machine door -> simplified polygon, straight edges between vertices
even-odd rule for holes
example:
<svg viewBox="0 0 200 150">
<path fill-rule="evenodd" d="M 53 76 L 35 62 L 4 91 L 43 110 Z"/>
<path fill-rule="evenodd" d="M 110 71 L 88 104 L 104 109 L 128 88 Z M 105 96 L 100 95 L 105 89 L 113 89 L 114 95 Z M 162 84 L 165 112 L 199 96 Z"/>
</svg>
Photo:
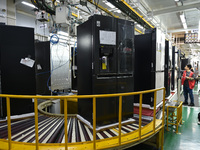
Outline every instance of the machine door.
<svg viewBox="0 0 200 150">
<path fill-rule="evenodd" d="M 93 60 L 94 74 L 100 76 L 104 76 L 115 75 L 117 72 L 117 59 L 116 40 L 117 35 L 116 28 L 116 19 L 111 17 L 101 16 L 95 15 L 94 17 L 93 34 L 94 38 L 93 36 L 94 43 L 93 41 Z"/>
<path fill-rule="evenodd" d="M 118 54 L 118 74 L 123 74 L 132 75 L 133 73 L 134 54 L 134 23 L 127 21 L 122 20 L 118 20 L 118 44 L 117 48 Z"/>
<path fill-rule="evenodd" d="M 171 90 L 175 90 L 175 81 L 176 83 L 175 78 L 175 46 L 173 46 L 172 49 L 172 81 Z"/>
<path fill-rule="evenodd" d="M 118 110 L 117 103 L 118 99 L 114 97 L 115 98 L 98 98 L 96 102 L 96 106 L 97 106 L 96 110 L 96 114 L 97 118 L 96 117 L 97 125 L 97 126 L 108 125 L 106 124 L 116 123 L 118 120 Z M 99 78 L 93 77 L 93 94 L 110 94 L 117 93 L 117 87 L 116 89 L 117 83 L 117 79 L 114 77 L 97 77 Z"/>
<path fill-rule="evenodd" d="M 133 110 L 134 96 L 126 96 L 125 98 L 125 95 L 122 99 L 122 120 L 127 120 L 128 118 L 132 118 L 133 116 Z M 133 84 L 130 83 L 133 83 L 133 78 L 131 77 L 122 77 L 124 78 L 118 77 L 120 78 L 117 78 L 118 85 L 117 87 L 118 93 L 122 93 L 133 92 Z M 118 101 L 117 100 L 118 105 L 117 103 L 117 109 L 119 105 L 119 103 L 118 102 L 120 101 Z"/>
</svg>

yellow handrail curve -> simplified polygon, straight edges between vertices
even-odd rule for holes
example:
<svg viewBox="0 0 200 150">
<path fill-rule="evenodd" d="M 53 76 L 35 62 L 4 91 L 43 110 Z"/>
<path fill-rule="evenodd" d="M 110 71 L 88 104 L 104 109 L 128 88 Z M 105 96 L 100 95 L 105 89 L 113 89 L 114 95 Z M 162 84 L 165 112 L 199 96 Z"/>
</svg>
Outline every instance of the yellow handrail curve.
<svg viewBox="0 0 200 150">
<path fill-rule="evenodd" d="M 118 126 L 119 130 L 119 136 L 117 136 L 118 140 L 118 145 L 115 145 L 117 144 L 107 146 L 106 148 L 113 148 L 117 146 L 121 146 L 125 144 L 130 144 L 131 142 L 135 142 L 143 139 L 148 136 L 152 135 L 156 133 L 160 130 L 162 130 L 162 140 L 161 149 L 163 150 L 164 130 L 164 117 L 165 107 L 163 107 L 163 114 L 161 122 L 162 122 L 162 126 L 156 129 L 157 124 L 156 120 L 156 111 L 157 91 L 163 90 L 163 106 L 165 106 L 165 89 L 164 87 L 162 88 L 155 89 L 149 90 L 136 92 L 122 93 L 111 94 L 91 95 L 85 95 L 55 96 L 45 96 L 25 95 L 16 95 L 0 94 L 0 97 L 5 98 L 6 98 L 7 106 L 7 111 L 8 139 L 8 149 L 11 150 L 12 148 L 12 142 L 14 143 L 11 139 L 11 130 L 10 109 L 10 98 L 13 98 L 34 99 L 34 103 L 35 121 L 35 132 L 36 140 L 35 142 L 36 150 L 39 150 L 39 145 L 40 147 L 41 143 L 39 143 L 38 134 L 38 114 L 37 103 L 38 99 L 53 99 L 55 98 L 60 99 L 64 99 L 64 117 L 65 125 L 64 123 L 65 131 L 65 135 L 67 135 L 67 123 L 68 125 L 67 118 L 67 101 L 73 101 L 77 102 L 77 100 L 89 98 L 93 99 L 93 149 L 96 150 L 98 145 L 96 143 L 96 99 L 98 98 L 113 97 L 118 97 L 119 103 L 119 116 L 118 114 L 119 124 Z M 123 96 L 131 96 L 134 95 L 139 95 L 139 104 L 140 102 L 139 109 L 139 135 L 137 139 L 130 139 L 126 141 L 122 141 L 122 137 L 126 135 L 121 135 L 122 117 L 122 100 Z M 151 93 L 154 92 L 154 104 L 153 125 L 153 132 L 150 134 L 143 135 L 142 132 L 142 126 L 141 128 L 142 122 L 142 104 L 143 94 L 150 93 Z M 68 144 L 68 138 L 69 137 L 65 136 L 65 149 L 67 150 L 69 145 Z"/>
</svg>

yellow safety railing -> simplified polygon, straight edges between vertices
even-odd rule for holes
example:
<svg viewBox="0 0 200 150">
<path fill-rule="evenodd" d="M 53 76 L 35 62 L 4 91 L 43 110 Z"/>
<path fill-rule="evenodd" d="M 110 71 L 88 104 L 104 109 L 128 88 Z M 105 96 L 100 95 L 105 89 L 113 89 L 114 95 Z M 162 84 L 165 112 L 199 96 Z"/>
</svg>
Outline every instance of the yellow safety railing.
<svg viewBox="0 0 200 150">
<path fill-rule="evenodd" d="M 38 128 L 38 108 L 37 110 L 38 103 L 38 99 L 64 99 L 64 116 L 65 122 L 64 127 L 65 131 L 65 135 L 69 135 L 67 133 L 67 123 L 68 125 L 67 118 L 67 101 L 77 101 L 77 99 L 81 99 L 92 98 L 93 100 L 93 149 L 96 150 L 96 99 L 98 98 L 115 97 L 119 97 L 119 112 L 118 116 L 119 122 L 118 129 L 119 127 L 118 145 L 114 145 L 119 147 L 122 143 L 121 138 L 122 114 L 122 99 L 124 96 L 128 96 L 139 95 L 139 134 L 138 139 L 130 142 L 134 142 L 142 139 L 147 137 L 149 135 L 146 135 L 142 136 L 142 131 L 141 133 L 142 125 L 142 104 L 143 94 L 152 93 L 154 92 L 154 103 L 153 124 L 153 131 L 151 135 L 156 133 L 157 132 L 162 129 L 162 140 L 161 145 L 162 145 L 161 149 L 163 150 L 164 138 L 164 126 L 165 98 L 165 88 L 158 88 L 160 89 L 155 89 L 151 90 L 136 92 L 124 93 L 112 94 L 92 95 L 87 95 L 57 96 L 41 96 L 21 95 L 10 95 L 0 94 L 0 97 L 5 98 L 6 98 L 7 104 L 7 116 L 8 136 L 8 146 L 9 150 L 11 150 L 12 143 L 11 138 L 11 129 L 10 108 L 10 98 L 23 99 L 34 99 L 34 103 L 35 121 L 35 138 L 36 138 L 35 142 L 36 146 L 36 150 L 39 150 Z M 162 115 L 163 113 L 162 120 L 162 126 L 157 129 L 155 128 L 156 124 L 156 107 L 157 95 L 157 91 L 161 91 L 159 90 L 163 90 L 163 110 Z M 68 148 L 68 136 L 65 136 L 65 149 L 67 150 Z M 126 144 L 127 144 L 131 141 L 127 141 Z"/>
<path fill-rule="evenodd" d="M 183 103 L 182 100 L 178 106 L 167 106 L 167 131 L 169 131 L 168 127 L 169 123 L 171 125 L 175 125 L 176 127 L 176 133 L 178 133 L 178 128 L 179 124 L 182 124 L 182 105 Z M 172 116 L 172 122 L 169 122 L 169 108 L 172 108 L 178 110 L 176 112 L 176 116 L 175 113 L 172 113 L 171 118 Z M 176 117 L 176 121 L 174 121 L 174 117 Z"/>
</svg>

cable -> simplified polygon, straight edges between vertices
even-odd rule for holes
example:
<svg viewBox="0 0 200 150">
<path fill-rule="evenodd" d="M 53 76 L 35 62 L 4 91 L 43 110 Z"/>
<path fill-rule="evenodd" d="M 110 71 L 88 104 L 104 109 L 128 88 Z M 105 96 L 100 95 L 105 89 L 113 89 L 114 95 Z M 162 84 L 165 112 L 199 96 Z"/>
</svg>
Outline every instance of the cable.
<svg viewBox="0 0 200 150">
<path fill-rule="evenodd" d="M 96 8 L 97 6 L 96 10 L 97 9 L 99 4 L 99 0 L 98 0 L 97 4 Z"/>
<path fill-rule="evenodd" d="M 68 62 L 68 61 L 63 64 L 59 66 L 52 70 L 54 71 L 67 64 Z M 50 72 L 52 71 L 47 71 L 45 72 L 38 73 L 35 75 L 37 75 L 45 74 Z"/>
<path fill-rule="evenodd" d="M 94 0 L 94 4 L 95 4 L 97 10 L 96 0 Z"/>
<path fill-rule="evenodd" d="M 50 37 L 50 41 L 54 46 L 54 44 L 58 44 L 59 40 L 59 39 L 58 35 L 54 34 Z"/>
<path fill-rule="evenodd" d="M 91 14 L 91 11 L 87 5 L 86 7 L 89 11 Z"/>
<path fill-rule="evenodd" d="M 62 67 L 63 67 L 63 66 L 68 64 L 70 60 L 66 60 L 68 61 L 66 62 L 61 65 L 60 66 L 61 61 L 60 57 L 59 60 L 60 58 L 59 66 L 55 68 L 54 69 L 54 65 L 53 61 L 51 61 L 52 70 L 47 72 L 40 73 L 40 74 L 49 73 L 50 71 L 49 79 L 48 77 L 47 83 L 47 87 L 49 90 L 50 91 L 54 94 L 68 94 L 68 92 L 64 92 L 63 90 L 63 92 L 59 92 L 59 89 L 56 89 L 52 90 L 50 85 L 49 84 L 49 83 L 54 71 Z M 67 85 L 69 85 L 69 80 L 70 82 L 69 78 L 70 76 L 68 73 L 67 81 Z M 53 43 L 51 47 L 52 50 L 53 46 Z M 68 67 L 67 66 L 63 68 L 63 69 L 67 67 L 68 70 Z M 60 45 L 58 42 L 57 46 Z M 51 52 L 52 53 L 54 51 L 51 50 Z M 70 70 L 69 73 L 71 73 Z M 51 55 L 52 58 L 52 54 L 51 54 Z M 52 60 L 54 59 L 50 59 Z M 69 56 L 70 58 L 70 55 Z"/>
<path fill-rule="evenodd" d="M 67 92 L 58 92 L 52 91 L 51 87 L 49 86 L 49 82 L 51 78 L 53 71 L 55 71 L 56 69 L 54 69 L 53 70 L 52 69 L 49 77 L 47 81 L 47 86 L 50 91 L 55 94 L 63 94 Z M 62 65 L 63 66 L 69 62 L 68 60 L 66 63 Z M 61 66 L 57 68 L 58 70 L 58 68 L 62 67 Z"/>
</svg>

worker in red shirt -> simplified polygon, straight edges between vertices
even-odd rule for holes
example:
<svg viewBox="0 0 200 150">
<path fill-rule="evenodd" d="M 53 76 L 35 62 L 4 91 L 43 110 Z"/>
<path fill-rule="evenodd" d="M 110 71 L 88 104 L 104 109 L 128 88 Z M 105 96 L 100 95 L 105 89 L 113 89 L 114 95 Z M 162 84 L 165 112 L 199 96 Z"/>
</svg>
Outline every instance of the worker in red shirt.
<svg viewBox="0 0 200 150">
<path fill-rule="evenodd" d="M 192 91 L 195 85 L 195 79 L 194 72 L 191 71 L 192 66 L 189 64 L 185 66 L 185 71 L 183 72 L 182 81 L 183 88 L 185 101 L 184 101 L 183 105 L 188 105 L 188 94 L 189 94 L 191 102 L 189 105 L 190 106 L 194 106 L 194 100 L 193 91 Z"/>
</svg>

